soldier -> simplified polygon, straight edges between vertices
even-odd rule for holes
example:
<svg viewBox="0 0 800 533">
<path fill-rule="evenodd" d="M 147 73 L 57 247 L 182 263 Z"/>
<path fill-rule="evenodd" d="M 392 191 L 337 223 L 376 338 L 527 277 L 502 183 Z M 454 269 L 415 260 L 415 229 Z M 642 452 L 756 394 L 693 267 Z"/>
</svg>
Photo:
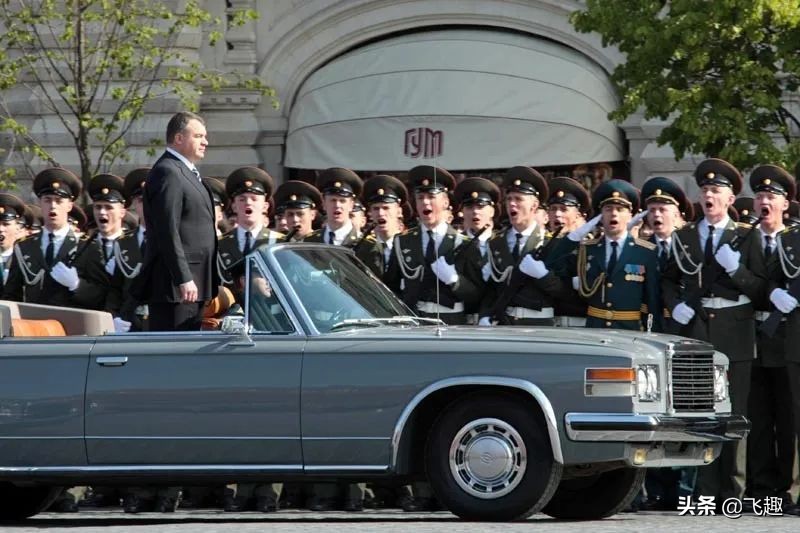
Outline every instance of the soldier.
<svg viewBox="0 0 800 533">
<path fill-rule="evenodd" d="M 470 240 L 478 238 L 477 247 L 480 254 L 480 266 L 484 283 L 490 278 L 490 251 L 489 241 L 494 237 L 493 226 L 500 200 L 500 189 L 490 180 L 480 177 L 471 177 L 465 179 L 455 187 L 454 196 L 463 214 L 464 233 Z M 475 325 L 479 323 L 479 308 L 466 309 L 468 324 Z M 485 297 L 485 293 L 481 298 Z"/>
<path fill-rule="evenodd" d="M 217 261 L 220 278 L 235 294 L 237 302 L 242 306 L 244 293 L 240 278 L 244 274 L 243 260 L 252 251 L 262 244 L 273 244 L 284 239 L 284 235 L 268 228 L 264 222 L 263 212 L 269 205 L 274 187 L 272 177 L 265 171 L 256 167 L 242 167 L 233 171 L 227 178 L 224 192 L 231 201 L 232 208 L 236 216 L 236 227 L 219 239 Z"/>
<path fill-rule="evenodd" d="M 360 234 L 366 225 L 367 221 L 366 212 L 364 206 L 360 200 L 357 197 L 354 201 L 353 210 L 351 211 L 350 218 L 352 223 L 354 227 Z"/>
<path fill-rule="evenodd" d="M 43 218 L 41 213 L 41 209 L 38 205 L 32 204 L 25 204 L 24 224 L 23 225 L 24 233 L 23 237 L 29 237 L 37 234 L 41 232 L 43 222 Z"/>
<path fill-rule="evenodd" d="M 9 276 L 12 257 L 14 250 L 15 243 L 25 237 L 23 224 L 25 211 L 25 205 L 20 198 L 15 195 L 7 193 L 0 193 L 0 285 L 5 286 L 6 281 Z"/>
<path fill-rule="evenodd" d="M 746 415 L 752 364 L 755 354 L 754 303 L 762 297 L 766 288 L 766 271 L 758 239 L 751 239 L 748 231 L 739 229 L 727 214 L 741 188 L 742 178 L 737 169 L 721 159 L 709 159 L 700 163 L 695 171 L 695 179 L 701 190 L 702 220 L 685 226 L 673 233 L 672 252 L 668 265 L 662 276 L 662 288 L 665 302 L 674 320 L 681 324 L 680 334 L 687 337 L 708 341 L 729 357 L 729 391 L 733 414 Z M 742 498 L 744 487 L 745 446 L 737 442 L 724 443 L 719 459 L 710 465 L 699 467 L 695 491 L 698 496 L 712 496 L 720 503 L 729 498 Z M 738 242 L 734 248 L 730 244 L 735 236 Z"/>
<path fill-rule="evenodd" d="M 284 205 L 279 207 L 276 207 L 275 212 L 274 219 L 272 227 L 277 231 L 283 233 L 288 233 L 289 229 L 289 225 L 285 213 L 286 209 Z"/>
<path fill-rule="evenodd" d="M 274 200 L 277 206 L 284 209 L 288 231 L 292 241 L 301 241 L 313 232 L 313 224 L 318 214 L 318 210 L 322 205 L 322 197 L 318 189 L 312 185 L 302 181 L 294 180 L 289 180 L 279 186 L 276 191 Z"/>
<path fill-rule="evenodd" d="M 211 193 L 215 216 L 215 223 L 218 238 L 223 235 L 223 227 L 225 223 L 225 211 L 227 199 L 226 186 L 220 179 L 213 177 L 203 177 L 202 181 L 207 187 Z"/>
<path fill-rule="evenodd" d="M 602 183 L 594 192 L 591 202 L 600 209 L 604 237 L 578 242 L 572 240 L 577 230 L 570 233 L 566 241 L 578 247 L 570 263 L 569 275 L 573 276 L 573 286 L 588 303 L 586 327 L 607 328 L 634 330 L 655 329 L 660 330 L 661 320 L 658 312 L 650 313 L 661 308 L 658 273 L 657 257 L 654 244 L 629 235 L 628 226 L 639 205 L 639 192 L 625 180 L 613 179 Z"/>
<path fill-rule="evenodd" d="M 88 218 L 85 212 L 81 208 L 76 205 L 74 205 L 68 217 L 68 219 L 74 234 L 80 239 L 84 235 L 87 223 L 88 223 Z"/>
<path fill-rule="evenodd" d="M 44 232 L 17 242 L 9 273 L 3 292 L 3 299 L 69 307 L 72 303 L 73 291 L 77 288 L 79 281 L 76 269 L 66 266 L 76 248 L 78 240 L 69 226 L 68 215 L 73 205 L 73 200 L 81 193 L 81 181 L 73 174 L 64 168 L 48 168 L 36 175 L 33 184 L 33 190 L 39 199 L 42 212 L 44 213 Z"/>
<path fill-rule="evenodd" d="M 420 316 L 440 319 L 449 325 L 466 324 L 465 308 L 476 305 L 480 300 L 483 282 L 480 271 L 480 259 L 478 250 L 468 250 L 463 254 L 455 254 L 459 247 L 468 244 L 469 240 L 446 223 L 448 200 L 447 191 L 454 189 L 455 179 L 447 170 L 429 166 L 416 166 L 409 171 L 409 180 L 414 190 L 416 209 L 419 219 L 419 226 L 396 236 L 389 268 L 385 279 L 388 286 L 403 298 L 406 304 Z M 452 263 L 457 258 L 457 264 Z"/>
<path fill-rule="evenodd" d="M 741 223 L 746 224 L 748 228 L 756 224 L 758 217 L 754 208 L 754 198 L 750 197 L 738 197 L 734 202 L 733 207 L 737 214 L 738 219 L 737 221 Z"/>
<path fill-rule="evenodd" d="M 555 241 L 552 251 L 548 254 L 547 263 L 558 270 L 561 278 L 561 269 L 574 247 L 566 238 L 569 234 L 586 224 L 584 213 L 591 211 L 591 202 L 589 194 L 583 186 L 575 179 L 568 177 L 554 177 L 549 184 L 550 196 L 548 200 L 548 213 Z M 555 316 L 555 325 L 562 327 L 584 327 L 586 323 L 587 304 L 572 287 L 571 284 L 564 284 L 561 297 L 555 299 L 554 304 Z M 585 237 L 594 238 L 590 234 Z M 589 227 L 590 232 L 595 228 Z"/>
<path fill-rule="evenodd" d="M 793 399 L 785 359 L 785 323 L 780 324 L 775 334 L 771 337 L 758 330 L 758 326 L 766 319 L 773 308 L 767 296 L 757 303 L 755 316 L 757 328 L 756 358 L 752 363 L 750 391 L 747 415 L 752 425 L 747 440 L 747 494 L 760 501 L 770 496 L 783 499 L 783 513 L 795 507 L 788 493 L 793 483 L 793 471 L 795 452 L 794 422 L 791 410 L 786 408 Z M 785 230 L 783 216 L 789 207 L 789 200 L 795 196 L 796 188 L 794 178 L 783 168 L 773 165 L 761 165 L 752 171 L 749 182 L 755 196 L 752 212 L 762 215 L 757 233 L 753 237 L 762 252 L 771 287 L 781 287 L 784 277 L 776 247 L 778 234 Z"/>
<path fill-rule="evenodd" d="M 793 228 L 800 225 L 800 202 L 792 200 L 790 203 L 789 208 L 784 214 L 784 222 L 787 228 Z"/>
<path fill-rule="evenodd" d="M 370 221 L 375 224 L 376 241 L 381 253 L 378 257 L 380 261 L 376 273 L 382 280 L 388 268 L 393 251 L 394 237 L 401 232 L 402 208 L 408 203 L 408 192 L 406 186 L 396 177 L 388 175 L 378 175 L 364 182 L 363 201 L 368 208 Z"/>
<path fill-rule="evenodd" d="M 554 325 L 554 299 L 562 294 L 563 286 L 558 276 L 547 268 L 544 262 L 547 244 L 550 240 L 543 225 L 537 224 L 535 216 L 541 199 L 548 198 L 549 191 L 546 181 L 536 170 L 525 166 L 516 166 L 507 172 L 504 179 L 505 205 L 511 225 L 489 240 L 488 267 L 488 287 L 480 309 L 480 325 L 489 325 L 490 320 L 496 318 L 503 324 L 514 325 Z"/>
</svg>

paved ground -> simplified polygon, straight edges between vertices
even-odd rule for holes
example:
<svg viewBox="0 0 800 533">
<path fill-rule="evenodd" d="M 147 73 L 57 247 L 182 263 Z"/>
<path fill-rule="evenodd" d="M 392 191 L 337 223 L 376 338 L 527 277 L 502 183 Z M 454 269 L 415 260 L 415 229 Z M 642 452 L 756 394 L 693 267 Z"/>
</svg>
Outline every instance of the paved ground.
<svg viewBox="0 0 800 533">
<path fill-rule="evenodd" d="M 43 514 L 22 523 L 0 526 L 1 531 L 26 532 L 94 532 L 111 533 L 166 532 L 170 533 L 265 532 L 353 532 L 386 533 L 427 532 L 458 533 L 477 532 L 527 533 L 554 532 L 574 533 L 578 529 L 599 533 L 607 532 L 658 531 L 702 533 L 720 532 L 800 531 L 800 518 L 791 516 L 777 517 L 744 516 L 738 519 L 731 519 L 721 516 L 708 517 L 680 516 L 676 513 L 656 512 L 622 514 L 606 520 L 579 523 L 554 520 L 540 514 L 523 523 L 495 524 L 461 522 L 449 513 L 413 514 L 396 511 L 370 511 L 354 514 L 340 512 L 324 513 L 312 513 L 300 511 L 284 511 L 268 515 L 249 513 L 233 514 L 214 511 L 180 511 L 172 515 L 152 514 L 126 515 L 119 511 L 82 511 L 79 515 Z"/>
</svg>

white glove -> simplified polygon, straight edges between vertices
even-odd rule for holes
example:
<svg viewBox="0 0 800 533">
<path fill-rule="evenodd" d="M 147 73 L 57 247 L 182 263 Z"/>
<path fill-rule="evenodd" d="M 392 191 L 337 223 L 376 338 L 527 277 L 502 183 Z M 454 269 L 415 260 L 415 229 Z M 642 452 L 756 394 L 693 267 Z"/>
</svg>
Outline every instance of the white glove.
<svg viewBox="0 0 800 533">
<path fill-rule="evenodd" d="M 78 288 L 80 281 L 76 268 L 72 267 L 67 267 L 62 261 L 52 267 L 50 275 L 55 281 L 69 289 L 70 291 L 74 291 Z"/>
<path fill-rule="evenodd" d="M 681 301 L 672 311 L 672 318 L 677 322 L 683 325 L 687 325 L 695 316 L 695 311 L 689 306 L 685 303 Z"/>
<path fill-rule="evenodd" d="M 543 262 L 535 259 L 529 254 L 524 256 L 519 265 L 520 271 L 528 276 L 538 279 L 545 277 L 549 272 L 549 271 Z"/>
<path fill-rule="evenodd" d="M 591 233 L 600 221 L 602 217 L 602 214 L 599 214 L 593 218 L 580 227 L 570 232 L 567 237 L 574 242 L 579 242 L 590 233 Z"/>
<path fill-rule="evenodd" d="M 580 280 L 578 276 L 574 276 L 576 277 L 572 277 L 572 286 L 574 290 L 578 291 L 580 288 Z"/>
<path fill-rule="evenodd" d="M 477 325 L 479 326 L 486 327 L 492 326 L 491 319 L 490 317 L 481 317 Z"/>
<path fill-rule="evenodd" d="M 627 225 L 627 230 L 631 231 L 630 230 L 637 225 L 640 221 L 646 217 L 649 211 L 645 209 L 633 217 L 629 223 Z"/>
<path fill-rule="evenodd" d="M 780 288 L 775 288 L 770 295 L 770 300 L 781 313 L 787 314 L 793 311 L 798 305 L 798 300 L 791 295 L 784 289 Z"/>
<path fill-rule="evenodd" d="M 456 283 L 458 280 L 458 274 L 454 265 L 450 265 L 442 255 L 435 262 L 430 265 L 433 272 L 442 283 L 449 285 Z"/>
<path fill-rule="evenodd" d="M 724 268 L 729 275 L 735 273 L 739 266 L 741 255 L 740 251 L 734 251 L 727 243 L 719 248 L 715 254 L 715 258 L 718 264 Z"/>
<path fill-rule="evenodd" d="M 118 317 L 114 317 L 113 320 L 114 325 L 114 329 L 116 333 L 124 333 L 129 332 L 131 326 L 131 322 L 126 321 Z"/>
</svg>

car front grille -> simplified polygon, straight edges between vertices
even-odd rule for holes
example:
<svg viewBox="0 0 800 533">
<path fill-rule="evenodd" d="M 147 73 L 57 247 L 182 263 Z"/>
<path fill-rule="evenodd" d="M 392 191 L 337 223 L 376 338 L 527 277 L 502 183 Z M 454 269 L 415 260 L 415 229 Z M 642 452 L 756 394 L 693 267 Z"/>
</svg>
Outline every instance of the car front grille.
<svg viewBox="0 0 800 533">
<path fill-rule="evenodd" d="M 673 348 L 670 377 L 671 383 L 671 400 L 672 408 L 676 413 L 683 412 L 714 412 L 714 371 L 713 352 L 708 345 L 702 345 L 695 343 L 678 343 Z"/>
</svg>

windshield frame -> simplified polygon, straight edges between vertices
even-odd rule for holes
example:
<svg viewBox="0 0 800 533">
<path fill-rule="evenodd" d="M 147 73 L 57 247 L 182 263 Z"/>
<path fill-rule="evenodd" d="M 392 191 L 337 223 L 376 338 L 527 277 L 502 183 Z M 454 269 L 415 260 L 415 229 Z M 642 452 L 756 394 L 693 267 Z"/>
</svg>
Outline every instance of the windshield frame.
<svg viewBox="0 0 800 533">
<path fill-rule="evenodd" d="M 278 297 L 289 307 L 305 333 L 309 336 L 320 336 L 337 333 L 346 329 L 329 332 L 320 332 L 317 328 L 306 307 L 304 306 L 286 274 L 274 254 L 285 248 L 292 250 L 313 249 L 317 250 L 327 248 L 333 254 L 348 254 L 355 257 L 354 251 L 346 247 L 317 243 L 310 243 L 294 242 L 292 243 L 276 243 L 271 245 L 259 247 L 254 253 L 258 258 L 258 262 L 263 264 L 277 283 Z M 363 275 L 375 283 L 382 285 L 385 290 L 392 294 L 400 308 L 405 310 L 405 315 L 414 316 L 416 315 L 387 287 L 364 267 L 367 271 Z"/>
</svg>

